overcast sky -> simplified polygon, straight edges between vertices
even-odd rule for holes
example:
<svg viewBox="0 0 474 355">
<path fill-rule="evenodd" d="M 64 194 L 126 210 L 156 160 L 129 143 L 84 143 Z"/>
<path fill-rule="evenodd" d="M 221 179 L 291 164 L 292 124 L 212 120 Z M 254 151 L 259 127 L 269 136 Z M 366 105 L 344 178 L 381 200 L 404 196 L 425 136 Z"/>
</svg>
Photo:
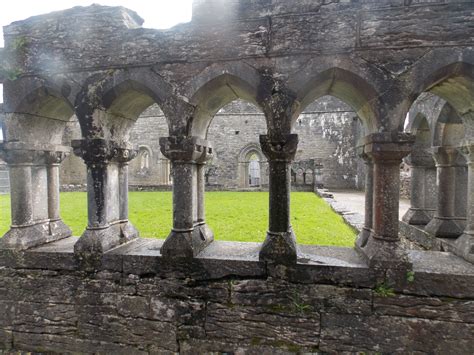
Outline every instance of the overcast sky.
<svg viewBox="0 0 474 355">
<path fill-rule="evenodd" d="M 87 6 L 93 3 L 110 6 L 123 6 L 131 9 L 137 12 L 145 21 L 142 27 L 164 29 L 169 28 L 179 23 L 191 21 L 191 16 L 192 0 L 92 0 L 14 0 L 4 4 L 0 11 L 0 25 L 2 28 L 12 22 L 25 19 L 29 17 L 69 8 L 76 6 Z M 3 28 L 0 37 L 0 47 L 3 47 Z M 0 84 L 0 102 L 3 102 L 3 91 Z"/>
</svg>

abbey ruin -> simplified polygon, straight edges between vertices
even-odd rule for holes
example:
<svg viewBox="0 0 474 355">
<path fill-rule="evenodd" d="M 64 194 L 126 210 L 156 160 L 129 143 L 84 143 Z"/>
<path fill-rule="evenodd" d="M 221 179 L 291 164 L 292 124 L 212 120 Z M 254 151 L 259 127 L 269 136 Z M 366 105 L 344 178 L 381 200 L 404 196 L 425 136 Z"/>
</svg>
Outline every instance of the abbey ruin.
<svg viewBox="0 0 474 355">
<path fill-rule="evenodd" d="M 0 349 L 7 351 L 99 353 L 396 353 L 469 354 L 474 347 L 474 31 L 474 2 L 465 0 L 293 0 L 195 0 L 192 21 L 167 30 L 142 29 L 143 20 L 128 8 L 91 5 L 19 20 L 4 28 L 5 48 L 0 49 L 1 79 L 4 89 L 1 156 L 8 166 L 12 207 L 11 228 L 0 241 Z M 353 249 L 300 245 L 291 225 L 290 189 L 311 184 L 320 178 L 337 185 L 365 186 L 365 221 Z M 204 192 L 220 185 L 233 189 L 269 189 L 269 220 L 265 243 L 215 242 L 212 230 L 206 223 Z M 172 174 L 173 226 L 166 240 L 143 239 L 128 216 L 128 185 L 168 185 Z M 60 181 L 75 169 L 87 180 L 88 224 L 81 236 L 74 236 L 61 218 L 59 202 Z M 411 209 L 399 217 L 400 165 L 404 159 L 411 172 Z M 335 98 L 344 103 L 328 120 L 323 116 Z M 324 142 L 335 132 L 333 126 L 339 127 L 331 145 Z M 357 164 L 356 155 L 364 161 L 364 172 Z M 236 108 L 246 113 L 234 118 Z M 149 143 L 136 141 L 146 136 Z"/>
</svg>

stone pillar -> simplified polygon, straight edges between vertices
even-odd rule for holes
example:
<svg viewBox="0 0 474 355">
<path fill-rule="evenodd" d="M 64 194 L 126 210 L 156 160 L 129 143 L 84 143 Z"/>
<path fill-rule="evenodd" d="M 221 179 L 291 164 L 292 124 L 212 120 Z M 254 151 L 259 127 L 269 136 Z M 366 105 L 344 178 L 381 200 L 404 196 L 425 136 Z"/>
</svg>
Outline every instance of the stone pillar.
<svg viewBox="0 0 474 355">
<path fill-rule="evenodd" d="M 128 193 L 128 182 L 129 162 L 138 155 L 138 150 L 130 145 L 117 148 L 117 154 L 113 160 L 118 163 L 118 179 L 119 201 L 119 215 L 120 227 L 122 235 L 125 240 L 131 240 L 138 237 L 139 233 L 129 220 Z"/>
<path fill-rule="evenodd" d="M 455 147 L 433 147 L 433 155 L 436 162 L 437 171 L 438 199 L 437 209 L 435 215 L 425 227 L 426 232 L 436 237 L 449 238 L 455 238 L 461 235 L 463 229 L 462 225 L 466 219 L 455 215 L 456 168 L 459 162 L 459 153 Z"/>
<path fill-rule="evenodd" d="M 468 170 L 468 181 L 467 200 L 466 221 L 466 225 L 462 235 L 456 240 L 454 253 L 462 257 L 469 262 L 474 263 L 474 142 L 466 142 L 459 150 L 464 156 L 466 158 Z"/>
<path fill-rule="evenodd" d="M 430 152 L 425 149 L 420 148 L 413 151 L 405 160 L 406 163 L 411 166 L 411 205 L 409 210 L 405 214 L 402 219 L 405 222 L 412 225 L 426 225 L 432 218 L 433 214 L 432 207 L 426 204 L 427 200 L 427 195 L 433 187 L 429 185 L 429 178 L 427 178 L 431 168 L 434 167 L 434 161 Z"/>
<path fill-rule="evenodd" d="M 30 144 L 16 142 L 12 143 L 7 142 L 2 145 L 0 152 L 2 159 L 6 161 L 9 167 L 11 202 L 11 217 L 12 223 L 10 229 L 0 240 L 0 248 L 23 250 L 67 237 L 71 235 L 70 229 L 61 222 L 59 215 L 59 185 L 57 176 L 49 176 L 51 157 L 65 155 L 69 148 L 60 146 L 46 145 L 35 146 Z M 63 159 L 59 159 L 58 164 Z"/>
<path fill-rule="evenodd" d="M 287 264 L 296 263 L 297 259 L 297 250 L 296 239 L 291 226 L 290 217 L 290 203 L 291 181 L 290 177 L 291 163 L 295 156 L 298 143 L 298 136 L 295 134 L 282 135 L 279 139 L 273 139 L 267 135 L 260 135 L 260 142 L 263 152 L 268 159 L 270 171 L 269 182 L 269 229 L 265 240 L 260 251 L 260 260 L 270 261 Z"/>
<path fill-rule="evenodd" d="M 361 248 L 365 247 L 372 232 L 373 212 L 373 173 L 374 167 L 373 162 L 371 158 L 368 154 L 364 153 L 364 145 L 357 148 L 359 156 L 363 159 L 366 167 L 365 182 L 365 204 L 364 225 L 357 238 L 356 243 L 356 248 Z"/>
<path fill-rule="evenodd" d="M 214 236 L 212 231 L 206 223 L 205 220 L 205 191 L 206 179 L 205 175 L 207 162 L 213 158 L 213 148 L 209 141 L 201 140 L 198 141 L 201 145 L 202 154 L 200 158 L 196 160 L 197 166 L 197 219 L 194 224 L 195 232 L 199 233 L 199 239 L 207 241 L 206 244 L 210 243 L 214 240 Z"/>
<path fill-rule="evenodd" d="M 208 245 L 212 240 L 211 236 L 208 234 L 201 238 L 200 229 L 195 227 L 198 217 L 198 194 L 197 161 L 202 162 L 203 157 L 206 153 L 203 147 L 207 147 L 206 141 L 196 137 L 174 137 L 160 137 L 160 142 L 161 152 L 172 162 L 173 190 L 173 227 L 169 235 L 161 248 L 161 252 L 164 257 L 181 257 L 190 258 L 194 257 Z M 204 218 L 204 204 L 202 204 L 201 216 Z"/>
<path fill-rule="evenodd" d="M 400 178 L 400 165 L 403 158 L 409 153 L 414 140 L 411 135 L 399 133 L 374 133 L 364 138 L 364 151 L 372 160 L 374 165 L 373 172 L 373 206 L 372 231 L 365 246 L 358 248 L 371 267 L 383 269 L 406 269 L 411 266 L 401 245 L 398 233 L 399 227 L 399 200 Z"/>
<path fill-rule="evenodd" d="M 65 159 L 69 152 L 70 151 L 49 151 L 46 155 L 47 174 L 48 188 L 47 186 L 48 194 L 48 206 L 49 228 L 50 226 L 49 234 L 58 236 L 60 238 L 68 237 L 72 235 L 72 232 L 68 226 L 64 223 L 60 217 L 60 192 L 59 169 L 61 162 Z"/>
<path fill-rule="evenodd" d="M 134 239 L 138 237 L 138 233 L 128 230 L 128 215 L 124 224 L 121 218 L 126 212 L 124 206 L 124 195 L 129 191 L 122 186 L 128 180 L 120 177 L 120 166 L 123 165 L 124 156 L 132 157 L 136 153 L 132 153 L 130 147 L 122 147 L 113 141 L 98 138 L 94 139 L 73 140 L 72 144 L 75 154 L 79 156 L 85 161 L 87 168 L 88 219 L 88 226 L 74 247 L 75 253 L 80 256 L 87 257 L 95 255 L 99 256 L 109 250 Z M 122 175 L 127 172 L 122 170 Z"/>
</svg>

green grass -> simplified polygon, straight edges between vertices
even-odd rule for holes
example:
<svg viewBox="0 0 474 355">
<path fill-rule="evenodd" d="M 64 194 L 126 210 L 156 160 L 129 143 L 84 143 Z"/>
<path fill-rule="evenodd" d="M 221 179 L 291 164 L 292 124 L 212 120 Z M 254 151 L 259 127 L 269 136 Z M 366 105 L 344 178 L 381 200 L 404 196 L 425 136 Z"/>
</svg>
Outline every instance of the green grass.
<svg viewBox="0 0 474 355">
<path fill-rule="evenodd" d="M 268 227 L 268 192 L 207 192 L 206 197 L 206 214 L 207 222 L 214 232 L 216 240 L 250 241 L 257 242 L 263 241 Z M 292 224 L 299 244 L 308 244 L 346 246 L 353 246 L 355 238 L 355 233 L 323 200 L 312 193 L 298 192 L 293 192 L 291 196 Z M 140 232 L 141 236 L 145 237 L 166 238 L 171 228 L 172 214 L 172 192 L 130 192 L 129 199 L 130 219 Z M 61 193 L 61 214 L 65 223 L 71 227 L 74 235 L 80 235 L 84 229 L 87 222 L 86 193 L 77 192 Z M 8 195 L 0 195 L 0 235 L 4 234 L 8 229 L 10 221 L 10 203 Z"/>
</svg>

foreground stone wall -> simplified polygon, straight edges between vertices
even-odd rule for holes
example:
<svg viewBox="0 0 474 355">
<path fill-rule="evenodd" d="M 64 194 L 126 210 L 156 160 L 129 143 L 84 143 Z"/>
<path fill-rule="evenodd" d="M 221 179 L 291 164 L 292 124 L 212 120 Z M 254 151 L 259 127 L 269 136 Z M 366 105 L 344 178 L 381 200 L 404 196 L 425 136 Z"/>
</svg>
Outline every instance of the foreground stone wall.
<svg viewBox="0 0 474 355">
<path fill-rule="evenodd" d="M 455 354 L 468 354 L 474 346 L 474 271 L 471 265 L 447 253 L 409 252 L 414 265 L 412 272 L 399 278 L 392 275 L 382 275 L 368 268 L 353 249 L 301 246 L 307 258 L 292 266 L 274 266 L 258 261 L 257 255 L 260 245 L 256 243 L 215 242 L 203 255 L 193 261 L 165 260 L 158 251 L 162 240 L 142 240 L 132 246 L 128 245 L 106 255 L 93 270 L 82 267 L 73 258 L 72 246 L 76 238 L 69 239 L 22 253 L 2 252 L 0 260 L 0 348 L 13 351 L 109 353 L 171 353 L 194 354 L 208 352 L 283 353 L 306 352 L 351 352 Z"/>
</svg>

